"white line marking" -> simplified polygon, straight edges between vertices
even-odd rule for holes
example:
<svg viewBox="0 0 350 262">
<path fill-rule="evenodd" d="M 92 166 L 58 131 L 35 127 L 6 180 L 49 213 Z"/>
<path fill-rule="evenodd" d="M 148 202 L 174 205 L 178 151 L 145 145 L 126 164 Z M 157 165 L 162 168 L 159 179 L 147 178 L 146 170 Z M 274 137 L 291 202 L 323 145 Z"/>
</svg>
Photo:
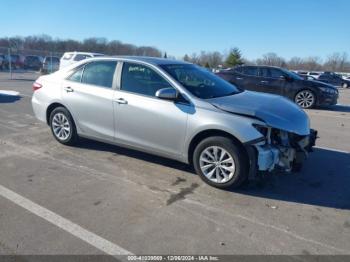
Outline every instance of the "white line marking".
<svg viewBox="0 0 350 262">
<path fill-rule="evenodd" d="M 130 251 L 126 250 L 119 246 L 95 234 L 70 221 L 49 210 L 14 192 L 1 185 L 0 186 L 0 196 L 1 196 L 18 205 L 32 213 L 40 217 L 71 234 L 80 239 L 100 250 L 108 254 L 113 256 L 118 255 L 133 255 Z"/>
<path fill-rule="evenodd" d="M 341 150 L 333 148 L 327 147 L 322 147 L 316 146 L 313 148 L 328 150 L 337 152 L 349 154 L 350 152 L 343 150 Z"/>
</svg>

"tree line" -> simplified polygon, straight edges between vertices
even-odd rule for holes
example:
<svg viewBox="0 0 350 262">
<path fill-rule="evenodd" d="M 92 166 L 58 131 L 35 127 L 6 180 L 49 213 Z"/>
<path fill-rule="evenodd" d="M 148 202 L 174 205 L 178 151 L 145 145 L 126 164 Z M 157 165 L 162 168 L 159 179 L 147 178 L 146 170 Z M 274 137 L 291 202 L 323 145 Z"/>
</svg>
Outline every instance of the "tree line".
<svg viewBox="0 0 350 262">
<path fill-rule="evenodd" d="M 202 51 L 198 54 L 194 53 L 190 55 L 186 54 L 181 59 L 209 68 L 232 67 L 243 64 L 250 65 L 266 65 L 284 67 L 292 70 L 323 71 L 350 72 L 350 61 L 347 53 L 341 53 L 337 52 L 330 55 L 323 62 L 320 57 L 312 56 L 304 58 L 300 57 L 293 57 L 288 60 L 279 56 L 275 53 L 268 53 L 257 59 L 251 60 L 244 58 L 240 49 L 236 47 L 225 53 L 216 51 L 210 52 Z M 47 35 L 39 35 L 41 36 L 13 37 L 9 38 L 5 37 L 0 38 L 0 47 L 6 48 L 10 47 L 13 52 L 20 52 L 24 50 L 36 50 L 37 54 L 41 52 L 51 52 L 59 54 L 70 51 L 75 51 L 96 52 L 108 55 L 125 55 L 146 56 L 172 58 L 174 57 L 161 52 L 158 48 L 151 46 L 138 46 L 116 40 L 109 41 L 105 38 L 90 38 L 80 41 L 69 39 L 55 39 Z"/>
<path fill-rule="evenodd" d="M 15 37 L 8 38 L 6 37 L 0 38 L 0 47 L 10 47 L 14 52 L 27 50 L 51 52 L 58 53 L 62 53 L 70 51 L 93 52 L 102 53 L 108 55 L 125 55 L 146 56 L 161 57 L 163 53 L 155 47 L 149 46 L 138 46 L 116 40 L 109 41 L 105 38 L 90 38 L 80 41 L 69 39 L 65 40 L 61 39 L 53 39 L 52 37 L 45 35 L 39 36 Z"/>
<path fill-rule="evenodd" d="M 215 51 L 216 52 L 205 52 L 203 51 L 198 54 L 184 55 L 183 60 L 198 64 L 205 67 L 210 68 L 226 67 L 227 68 L 234 67 L 240 65 L 261 65 L 276 66 L 286 68 L 292 70 L 319 71 L 348 72 L 350 72 L 350 61 L 347 53 L 343 52 L 343 53 L 336 52 L 330 55 L 323 62 L 320 57 L 312 56 L 304 58 L 300 57 L 293 57 L 288 60 L 272 52 L 265 54 L 260 58 L 253 60 L 249 60 L 244 58 L 239 48 L 233 48 L 226 54 Z"/>
</svg>

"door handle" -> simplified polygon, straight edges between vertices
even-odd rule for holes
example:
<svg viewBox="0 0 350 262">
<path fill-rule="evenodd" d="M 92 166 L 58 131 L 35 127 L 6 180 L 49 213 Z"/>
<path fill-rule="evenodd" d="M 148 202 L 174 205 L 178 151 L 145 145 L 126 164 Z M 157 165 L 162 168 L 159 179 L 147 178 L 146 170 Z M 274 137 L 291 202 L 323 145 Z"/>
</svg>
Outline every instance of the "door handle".
<svg viewBox="0 0 350 262">
<path fill-rule="evenodd" d="M 264 84 L 268 83 L 268 81 L 259 81 Z"/>
<path fill-rule="evenodd" d="M 74 92 L 74 90 L 70 87 L 64 87 L 64 89 L 67 93 L 70 92 Z"/>
<path fill-rule="evenodd" d="M 244 78 L 238 77 L 235 78 L 238 80 L 242 80 Z"/>
<path fill-rule="evenodd" d="M 127 104 L 128 103 L 125 99 L 121 98 L 117 98 L 119 99 L 115 99 L 114 101 L 119 104 Z"/>
</svg>

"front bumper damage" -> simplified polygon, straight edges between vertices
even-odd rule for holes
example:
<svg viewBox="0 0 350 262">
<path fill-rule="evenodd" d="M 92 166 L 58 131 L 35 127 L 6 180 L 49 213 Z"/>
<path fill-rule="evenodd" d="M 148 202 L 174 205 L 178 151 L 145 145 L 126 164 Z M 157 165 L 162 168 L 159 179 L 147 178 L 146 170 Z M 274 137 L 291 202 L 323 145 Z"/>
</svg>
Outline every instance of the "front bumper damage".
<svg viewBox="0 0 350 262">
<path fill-rule="evenodd" d="M 274 130 L 269 128 L 266 133 L 266 139 L 262 141 L 250 145 L 251 148 L 247 150 L 251 160 L 251 171 L 255 173 L 259 171 L 271 172 L 276 170 L 288 172 L 295 172 L 300 170 L 303 162 L 308 156 L 316 142 L 317 136 L 317 131 L 312 129 L 310 130 L 310 134 L 306 136 L 300 136 L 280 130 Z"/>
</svg>

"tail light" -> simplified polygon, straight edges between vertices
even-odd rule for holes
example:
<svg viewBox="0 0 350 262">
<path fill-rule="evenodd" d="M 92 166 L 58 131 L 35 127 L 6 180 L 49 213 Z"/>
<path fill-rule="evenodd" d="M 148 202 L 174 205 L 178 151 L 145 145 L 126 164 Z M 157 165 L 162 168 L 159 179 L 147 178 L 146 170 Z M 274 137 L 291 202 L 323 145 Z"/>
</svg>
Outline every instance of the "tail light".
<svg viewBox="0 0 350 262">
<path fill-rule="evenodd" d="M 33 91 L 35 91 L 41 88 L 42 86 L 40 83 L 36 82 L 34 82 L 32 88 L 33 86 Z"/>
</svg>

